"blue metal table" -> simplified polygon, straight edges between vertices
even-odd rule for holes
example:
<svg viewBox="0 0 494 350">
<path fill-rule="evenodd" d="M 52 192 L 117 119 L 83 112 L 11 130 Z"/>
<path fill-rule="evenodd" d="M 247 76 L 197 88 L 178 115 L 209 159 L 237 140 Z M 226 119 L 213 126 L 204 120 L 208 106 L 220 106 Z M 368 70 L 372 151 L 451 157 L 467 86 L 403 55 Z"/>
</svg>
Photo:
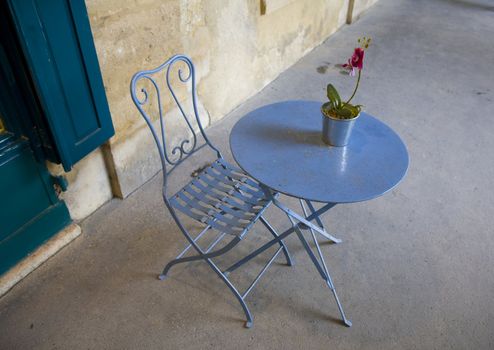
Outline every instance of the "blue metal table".
<svg viewBox="0 0 494 350">
<path fill-rule="evenodd" d="M 350 143 L 345 147 L 334 147 L 326 145 L 321 138 L 321 102 L 313 101 L 285 101 L 264 106 L 249 113 L 237 122 L 230 135 L 230 145 L 234 158 L 244 171 L 264 185 L 266 192 L 279 192 L 299 199 L 302 207 L 303 215 L 289 208 L 273 195 L 273 203 L 286 213 L 293 226 L 226 270 L 231 272 L 292 233 L 296 233 L 321 276 L 332 292 L 345 325 L 351 326 L 351 322 L 345 316 L 315 234 L 319 234 L 337 244 L 342 241 L 327 232 L 319 216 L 340 203 L 349 203 L 369 200 L 382 195 L 397 185 L 406 174 L 409 162 L 408 153 L 406 147 L 398 135 L 384 123 L 366 113 L 362 113 L 354 128 Z M 312 251 L 302 232 L 305 228 L 309 230 L 317 250 L 318 258 Z M 313 202 L 325 203 L 317 211 Z"/>
</svg>

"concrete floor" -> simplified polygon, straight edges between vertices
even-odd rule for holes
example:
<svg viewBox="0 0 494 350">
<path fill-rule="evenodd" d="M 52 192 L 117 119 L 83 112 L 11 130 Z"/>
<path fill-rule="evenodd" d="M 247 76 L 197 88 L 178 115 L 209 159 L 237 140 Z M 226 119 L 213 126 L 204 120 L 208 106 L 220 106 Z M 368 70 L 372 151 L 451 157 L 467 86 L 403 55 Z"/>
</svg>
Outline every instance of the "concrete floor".
<svg viewBox="0 0 494 350">
<path fill-rule="evenodd" d="M 222 150 L 227 154 L 229 129 L 242 115 L 260 105 L 286 99 L 306 99 L 323 100 L 325 83 L 332 81 L 347 94 L 351 89 L 349 78 L 339 74 L 335 64 L 345 60 L 358 36 L 369 35 L 375 40 L 368 53 L 361 89 L 357 97 L 369 113 L 379 117 L 397 131 L 408 145 L 411 161 L 409 173 L 403 183 L 391 193 L 373 201 L 336 207 L 325 218 L 329 227 L 345 240 L 341 245 L 326 245 L 324 249 L 344 306 L 354 325 L 349 329 L 339 324 L 337 308 L 297 241 L 292 236 L 287 242 L 296 259 L 296 267 L 285 267 L 280 257 L 248 299 L 255 321 L 253 329 L 243 329 L 243 314 L 237 302 L 204 263 L 176 267 L 168 280 L 161 282 L 154 277 L 182 246 L 183 240 L 162 204 L 160 196 L 161 175 L 156 177 L 124 201 L 113 200 L 83 222 L 83 235 L 20 283 L 0 301 L 0 349 L 7 349 L 301 349 L 494 349 L 494 185 L 494 124 L 493 109 L 494 5 L 486 0 L 414 0 L 382 0 L 352 26 L 345 27 L 283 74 L 275 81 L 208 131 Z M 258 227 L 238 249 L 239 255 L 248 251 L 268 237 L 267 233 Z M 234 279 L 242 285 L 257 272 L 262 262 L 260 258 L 235 275 Z M 274 211 L 268 213 L 278 228 L 286 226 L 285 219 Z M 187 174 L 205 162 L 199 154 L 187 167 Z"/>
</svg>

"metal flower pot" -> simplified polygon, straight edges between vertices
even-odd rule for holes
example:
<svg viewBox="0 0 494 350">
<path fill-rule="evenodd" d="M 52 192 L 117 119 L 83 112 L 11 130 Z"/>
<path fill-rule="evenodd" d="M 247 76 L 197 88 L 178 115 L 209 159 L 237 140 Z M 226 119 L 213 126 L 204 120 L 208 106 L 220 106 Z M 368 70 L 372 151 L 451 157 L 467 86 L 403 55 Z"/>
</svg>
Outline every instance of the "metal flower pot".
<svg viewBox="0 0 494 350">
<path fill-rule="evenodd" d="M 346 146 L 349 142 L 352 130 L 360 114 L 355 117 L 351 119 L 340 119 L 327 116 L 321 111 L 322 117 L 322 138 L 325 143 L 332 146 L 341 147 Z"/>
</svg>

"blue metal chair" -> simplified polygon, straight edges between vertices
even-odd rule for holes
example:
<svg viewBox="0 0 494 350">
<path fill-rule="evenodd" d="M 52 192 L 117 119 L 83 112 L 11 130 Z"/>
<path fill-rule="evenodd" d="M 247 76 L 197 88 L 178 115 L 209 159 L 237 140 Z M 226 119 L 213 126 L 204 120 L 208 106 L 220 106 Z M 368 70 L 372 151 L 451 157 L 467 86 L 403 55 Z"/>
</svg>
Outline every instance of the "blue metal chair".
<svg viewBox="0 0 494 350">
<path fill-rule="evenodd" d="M 246 316 L 245 327 L 250 328 L 254 321 L 245 300 L 249 293 L 282 250 L 288 265 L 292 265 L 290 255 L 282 240 L 278 241 L 279 247 L 246 290 L 241 294 L 229 279 L 227 271 L 222 271 L 212 259 L 228 252 L 242 240 L 258 220 L 263 224 L 274 238 L 278 238 L 278 234 L 262 214 L 272 202 L 273 195 L 238 168 L 225 160 L 218 149 L 209 140 L 204 130 L 199 116 L 196 98 L 194 66 L 190 59 L 183 55 L 177 55 L 172 57 L 157 68 L 138 72 L 131 79 L 131 97 L 149 127 L 158 149 L 163 173 L 163 185 L 162 189 L 163 199 L 171 215 L 189 243 L 187 247 L 173 260 L 166 265 L 159 279 L 165 279 L 171 267 L 180 263 L 202 260 L 208 263 L 211 268 L 225 283 L 240 303 Z M 184 187 L 170 196 L 167 191 L 167 182 L 170 175 L 184 160 L 203 147 L 210 148 L 216 159 Z M 172 146 L 166 144 L 167 138 L 164 114 L 164 98 L 160 81 L 166 82 L 167 95 L 176 106 L 189 136 Z M 179 213 L 184 214 L 203 225 L 202 230 L 195 235 L 191 234 L 182 222 Z M 175 89 L 179 85 L 185 85 L 185 90 L 191 92 L 192 117 L 183 106 L 183 96 L 178 94 Z M 199 240 L 209 232 L 215 232 L 216 236 L 210 244 L 204 248 L 199 245 Z M 191 247 L 196 251 L 196 255 L 183 257 Z M 227 243 L 217 250 L 213 250 L 223 239 L 227 239 Z M 153 125 L 153 113 L 159 129 Z"/>
</svg>

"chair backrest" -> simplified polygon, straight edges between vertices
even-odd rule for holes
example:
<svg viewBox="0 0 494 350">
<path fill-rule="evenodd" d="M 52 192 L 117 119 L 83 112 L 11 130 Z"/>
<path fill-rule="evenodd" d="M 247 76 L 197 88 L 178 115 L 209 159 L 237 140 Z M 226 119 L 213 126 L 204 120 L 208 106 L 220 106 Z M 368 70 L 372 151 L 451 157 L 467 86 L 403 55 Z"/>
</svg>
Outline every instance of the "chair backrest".
<svg viewBox="0 0 494 350">
<path fill-rule="evenodd" d="M 150 129 L 157 146 L 163 171 L 164 183 L 164 191 L 166 191 L 166 179 L 168 174 L 179 164 L 203 146 L 207 146 L 216 153 L 217 158 L 222 157 L 220 152 L 209 140 L 205 132 L 200 118 L 196 99 L 195 72 L 193 62 L 186 55 L 175 55 L 159 66 L 153 69 L 140 71 L 133 76 L 130 86 L 131 97 Z M 164 108 L 168 109 L 167 116 L 173 111 L 177 112 L 173 120 L 165 120 Z M 167 130 L 166 126 L 168 122 L 172 123 L 173 130 Z M 154 123 L 159 123 L 159 128 L 157 132 Z M 191 104 L 191 108 L 186 108 L 185 104 Z M 200 140 L 201 136 L 204 142 Z M 185 131 L 186 135 L 182 135 Z"/>
</svg>

